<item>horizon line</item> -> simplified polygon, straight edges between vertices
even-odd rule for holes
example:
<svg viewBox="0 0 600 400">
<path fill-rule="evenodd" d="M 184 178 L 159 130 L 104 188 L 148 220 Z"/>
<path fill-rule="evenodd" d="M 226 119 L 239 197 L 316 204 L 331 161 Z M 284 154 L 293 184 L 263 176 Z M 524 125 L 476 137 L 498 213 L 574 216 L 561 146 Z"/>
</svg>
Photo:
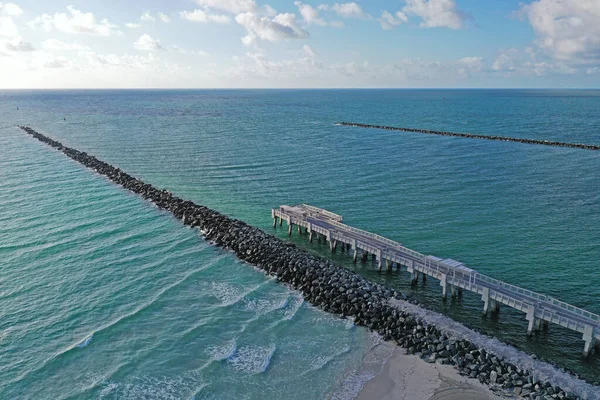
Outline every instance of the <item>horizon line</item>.
<svg viewBox="0 0 600 400">
<path fill-rule="evenodd" d="M 188 88 L 172 87 L 165 88 L 155 87 L 144 88 L 132 87 L 118 87 L 96 88 L 92 87 L 88 88 L 84 87 L 80 88 L 58 88 L 0 88 L 0 91 L 21 91 L 32 90 L 39 91 L 62 90 L 70 90 L 74 91 L 79 90 L 97 91 L 106 90 L 150 90 L 154 91 L 167 90 L 591 90 L 600 90 L 600 87 L 588 87 L 584 88 L 576 87 L 309 87 L 305 88 L 289 87 L 237 87 L 233 88 L 221 87 L 192 87 Z"/>
</svg>

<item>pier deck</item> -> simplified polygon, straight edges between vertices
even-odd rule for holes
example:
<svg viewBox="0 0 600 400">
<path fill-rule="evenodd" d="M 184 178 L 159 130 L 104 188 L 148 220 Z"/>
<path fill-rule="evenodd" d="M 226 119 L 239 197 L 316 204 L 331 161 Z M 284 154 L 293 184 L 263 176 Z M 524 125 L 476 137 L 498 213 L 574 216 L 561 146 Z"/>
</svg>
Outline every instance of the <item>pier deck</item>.
<svg viewBox="0 0 600 400">
<path fill-rule="evenodd" d="M 392 269 L 395 262 L 397 271 L 404 266 L 410 274 L 415 284 L 420 274 L 438 279 L 442 288 L 442 295 L 445 300 L 449 287 L 453 296 L 461 294 L 464 289 L 481 295 L 484 303 L 483 311 L 484 315 L 498 311 L 501 303 L 525 313 L 528 324 L 528 334 L 540 329 L 541 323 L 553 323 L 583 334 L 584 346 L 584 356 L 588 356 L 594 348 L 594 343 L 600 343 L 600 316 L 551 297 L 512 285 L 479 273 L 458 261 L 423 254 L 405 247 L 397 242 L 373 233 L 352 227 L 343 223 L 343 217 L 318 207 L 302 204 L 294 206 L 282 206 L 271 211 L 275 226 L 282 225 L 283 220 L 287 222 L 289 235 L 293 230 L 293 226 L 297 225 L 299 232 L 303 227 L 309 233 L 310 242 L 315 235 L 328 241 L 332 252 L 336 251 L 338 244 L 352 252 L 355 263 L 360 252 L 363 260 L 370 254 L 376 258 L 379 269 L 382 270 L 384 263 L 388 271 Z"/>
</svg>

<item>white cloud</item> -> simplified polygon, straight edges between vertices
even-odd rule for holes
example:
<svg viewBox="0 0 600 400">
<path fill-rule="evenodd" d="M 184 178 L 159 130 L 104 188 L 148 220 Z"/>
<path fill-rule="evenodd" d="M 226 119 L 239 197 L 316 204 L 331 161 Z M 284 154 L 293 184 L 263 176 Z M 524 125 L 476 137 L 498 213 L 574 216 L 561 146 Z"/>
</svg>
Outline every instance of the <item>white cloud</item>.
<svg viewBox="0 0 600 400">
<path fill-rule="evenodd" d="M 175 45 L 176 46 L 172 46 L 172 50 L 178 53 L 186 55 L 193 55 L 197 56 L 206 57 L 210 55 L 207 52 L 200 50 L 185 49 Z"/>
<path fill-rule="evenodd" d="M 156 20 L 155 17 L 152 16 L 149 11 L 145 11 L 140 18 L 140 21 L 147 22 L 153 22 Z"/>
<path fill-rule="evenodd" d="M 82 45 L 74 43 L 68 43 L 55 39 L 49 39 L 42 42 L 42 46 L 45 50 L 66 51 L 82 51 L 89 50 L 89 47 Z"/>
<path fill-rule="evenodd" d="M 274 8 L 269 5 L 265 5 L 264 8 L 264 13 L 266 16 L 273 17 L 277 14 L 277 12 Z"/>
<path fill-rule="evenodd" d="M 485 64 L 485 63 L 482 57 L 465 57 L 461 59 L 456 62 L 460 65 L 462 65 L 471 70 L 479 72 L 480 71 L 484 68 Z"/>
<path fill-rule="evenodd" d="M 125 26 L 128 28 L 132 29 L 136 29 L 141 27 L 141 24 L 137 23 L 125 23 Z"/>
<path fill-rule="evenodd" d="M 154 39 L 148 34 L 144 34 L 138 38 L 133 44 L 135 49 L 142 51 L 162 51 L 166 50 L 158 41 Z"/>
<path fill-rule="evenodd" d="M 50 60 L 49 60 L 43 64 L 44 67 L 53 69 L 60 68 L 66 68 L 70 66 L 71 62 L 65 58 L 58 58 Z"/>
<path fill-rule="evenodd" d="M 420 26 L 426 28 L 441 27 L 445 27 L 453 29 L 459 29 L 463 27 L 464 23 L 467 18 L 465 13 L 459 11 L 454 0 L 406 0 L 406 6 L 401 10 L 408 15 L 414 15 L 422 19 Z"/>
<path fill-rule="evenodd" d="M 381 16 L 378 20 L 383 30 L 390 30 L 394 27 L 402 24 L 408 22 L 408 17 L 403 12 L 399 11 L 394 15 L 393 15 L 387 11 L 383 11 Z"/>
<path fill-rule="evenodd" d="M 303 47 L 303 50 L 309 57 L 314 58 L 318 55 L 317 54 L 309 45 L 305 44 Z"/>
<path fill-rule="evenodd" d="M 531 63 L 527 63 L 525 66 L 531 69 L 535 75 L 539 76 L 558 75 L 569 75 L 577 73 L 577 69 L 560 62 L 554 62 L 542 61 L 544 62 Z"/>
<path fill-rule="evenodd" d="M 339 15 L 346 18 L 367 18 L 367 15 L 358 4 L 354 2 L 348 3 L 341 3 L 343 4 L 336 3 L 329 8 L 335 12 Z"/>
<path fill-rule="evenodd" d="M 298 26 L 295 14 L 287 13 L 279 14 L 272 18 L 268 17 L 262 17 L 254 13 L 247 13 L 238 14 L 235 18 L 236 22 L 246 29 L 247 35 L 241 40 L 246 46 L 255 45 L 258 39 L 273 42 L 277 42 L 286 39 L 295 39 L 308 37 L 308 32 Z"/>
<path fill-rule="evenodd" d="M 1 36 L 8 37 L 15 37 L 19 35 L 19 31 L 17 26 L 14 22 L 11 17 L 6 17 L 0 16 L 0 38 Z"/>
<path fill-rule="evenodd" d="M 150 52 L 148 56 L 130 55 L 124 55 L 120 56 L 113 54 L 104 55 L 91 52 L 83 52 L 79 54 L 86 58 L 91 65 L 95 65 L 101 67 L 105 66 L 118 67 L 129 69 L 144 69 L 156 63 L 160 59 Z"/>
<path fill-rule="evenodd" d="M 591 67 L 586 69 L 586 74 L 589 75 L 595 75 L 600 74 L 600 67 Z"/>
<path fill-rule="evenodd" d="M 527 17 L 538 37 L 538 45 L 545 50 L 554 58 L 558 60 L 571 60 L 577 58 L 584 62 L 600 62 L 600 4 L 598 0 L 538 0 L 522 7 L 522 11 Z"/>
<path fill-rule="evenodd" d="M 254 12 L 256 9 L 256 2 L 253 0 L 195 0 L 201 6 L 224 11 L 235 14 L 243 13 L 248 12 Z"/>
<path fill-rule="evenodd" d="M 303 56 L 297 59 L 285 59 L 281 60 L 271 59 L 264 53 L 249 53 L 244 57 L 238 57 L 234 60 L 236 64 L 234 68 L 214 71 L 216 77 L 227 81 L 231 86 L 250 85 L 256 87 L 362 87 L 425 87 L 454 86 L 460 82 L 464 82 L 471 77 L 484 76 L 487 72 L 486 61 L 478 57 L 466 57 L 457 61 L 441 62 L 407 58 L 392 64 L 374 64 L 358 60 L 349 62 L 328 64 L 309 56 Z"/>
<path fill-rule="evenodd" d="M 13 52 L 31 52 L 35 51 L 35 49 L 33 45 L 29 42 L 27 42 L 20 38 L 14 40 L 6 42 L 5 47 L 6 50 Z"/>
<path fill-rule="evenodd" d="M 344 27 L 343 22 L 339 21 L 327 21 L 320 16 L 321 12 L 330 10 L 330 6 L 322 4 L 316 7 L 303 3 L 299 1 L 295 1 L 294 3 L 298 8 L 304 22 L 308 25 L 312 24 L 320 26 L 330 26 L 338 28 Z"/>
<path fill-rule="evenodd" d="M 311 5 L 301 3 L 299 0 L 294 3 L 298 8 L 299 12 L 303 19 L 307 24 L 313 24 L 321 26 L 327 25 L 327 22 L 320 17 L 320 9 L 312 7 Z"/>
<path fill-rule="evenodd" d="M 0 3 L 0 13 L 10 16 L 17 16 L 22 14 L 23 10 L 17 5 L 13 3 L 3 3 L 5 4 Z"/>
<path fill-rule="evenodd" d="M 180 12 L 181 19 L 182 18 L 192 22 L 201 22 L 203 23 L 212 22 L 224 24 L 231 22 L 231 18 L 229 16 L 225 15 L 210 14 L 210 13 L 204 10 L 196 9 L 192 11 L 186 11 Z"/>
<path fill-rule="evenodd" d="M 159 12 L 158 15 L 159 18 L 162 22 L 167 23 L 171 22 L 171 18 L 167 15 L 161 12 Z"/>
<path fill-rule="evenodd" d="M 517 62 L 516 58 L 520 56 L 520 51 L 516 49 L 507 49 L 501 51 L 491 66 L 491 71 L 504 72 L 512 72 L 516 70 L 516 66 Z"/>
<path fill-rule="evenodd" d="M 107 19 L 97 20 L 92 12 L 85 13 L 76 9 L 72 6 L 67 6 L 67 13 L 55 13 L 54 15 L 44 14 L 35 18 L 34 20 L 30 22 L 30 26 L 35 27 L 42 27 L 46 32 L 55 29 L 61 32 L 72 34 L 82 34 L 94 36 L 104 36 L 119 35 L 122 33 L 117 30 L 117 26 L 109 22 Z"/>
<path fill-rule="evenodd" d="M 481 72 L 487 69 L 486 61 L 481 57 L 465 57 L 459 60 L 458 60 L 456 64 L 457 68 L 457 72 L 459 76 L 464 77 L 470 77 L 472 74 Z"/>
</svg>

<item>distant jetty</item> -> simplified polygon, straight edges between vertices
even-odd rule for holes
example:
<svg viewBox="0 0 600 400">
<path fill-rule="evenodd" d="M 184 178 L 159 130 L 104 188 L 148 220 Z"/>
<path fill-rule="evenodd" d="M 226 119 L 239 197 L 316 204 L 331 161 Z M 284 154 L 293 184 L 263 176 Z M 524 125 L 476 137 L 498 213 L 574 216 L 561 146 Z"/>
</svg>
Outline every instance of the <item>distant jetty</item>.
<svg viewBox="0 0 600 400">
<path fill-rule="evenodd" d="M 583 149 L 590 150 L 600 150 L 600 145 L 562 142 L 556 141 L 521 138 L 501 136 L 486 135 L 466 133 L 461 133 L 442 131 L 420 129 L 401 127 L 396 127 L 377 125 L 348 122 L 339 122 L 335 125 L 356 127 L 389 130 L 436 135 L 460 137 L 465 138 L 480 139 L 509 142 L 513 142 L 551 146 Z"/>
<path fill-rule="evenodd" d="M 345 317 L 350 317 L 356 325 L 364 326 L 380 335 L 386 340 L 392 340 L 414 354 L 430 362 L 453 365 L 462 375 L 471 377 L 491 386 L 495 390 L 506 391 L 524 398 L 541 398 L 554 395 L 561 399 L 578 400 L 578 396 L 547 381 L 541 382 L 535 375 L 535 371 L 527 371 L 483 348 L 479 348 L 468 340 L 453 338 L 434 325 L 393 305 L 397 301 L 406 299 L 401 293 L 371 281 L 356 273 L 325 259 L 320 258 L 242 221 L 228 217 L 207 207 L 180 198 L 165 190 L 160 190 L 89 154 L 66 146 L 26 126 L 20 126 L 26 133 L 60 151 L 72 159 L 93 170 L 126 189 L 150 201 L 161 209 L 168 211 L 187 226 L 199 228 L 205 239 L 236 254 L 238 258 L 259 268 L 302 293 L 305 299 L 322 310 Z"/>
</svg>

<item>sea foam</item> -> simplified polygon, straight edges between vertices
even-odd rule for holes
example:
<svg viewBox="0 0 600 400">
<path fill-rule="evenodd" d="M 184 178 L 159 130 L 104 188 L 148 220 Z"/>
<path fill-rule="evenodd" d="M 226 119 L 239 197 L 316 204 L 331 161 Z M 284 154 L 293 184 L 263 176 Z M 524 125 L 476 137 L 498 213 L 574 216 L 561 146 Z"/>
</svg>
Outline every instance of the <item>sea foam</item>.
<svg viewBox="0 0 600 400">
<path fill-rule="evenodd" d="M 94 335 L 92 334 L 87 337 L 81 342 L 79 344 L 78 343 L 76 347 L 81 348 L 83 348 L 89 345 L 92 340 Z"/>
<path fill-rule="evenodd" d="M 269 367 L 272 358 L 276 350 L 275 343 L 268 346 L 245 346 L 238 349 L 236 351 L 228 360 L 231 367 L 237 371 L 249 374 L 256 374 L 266 372 Z"/>
</svg>

